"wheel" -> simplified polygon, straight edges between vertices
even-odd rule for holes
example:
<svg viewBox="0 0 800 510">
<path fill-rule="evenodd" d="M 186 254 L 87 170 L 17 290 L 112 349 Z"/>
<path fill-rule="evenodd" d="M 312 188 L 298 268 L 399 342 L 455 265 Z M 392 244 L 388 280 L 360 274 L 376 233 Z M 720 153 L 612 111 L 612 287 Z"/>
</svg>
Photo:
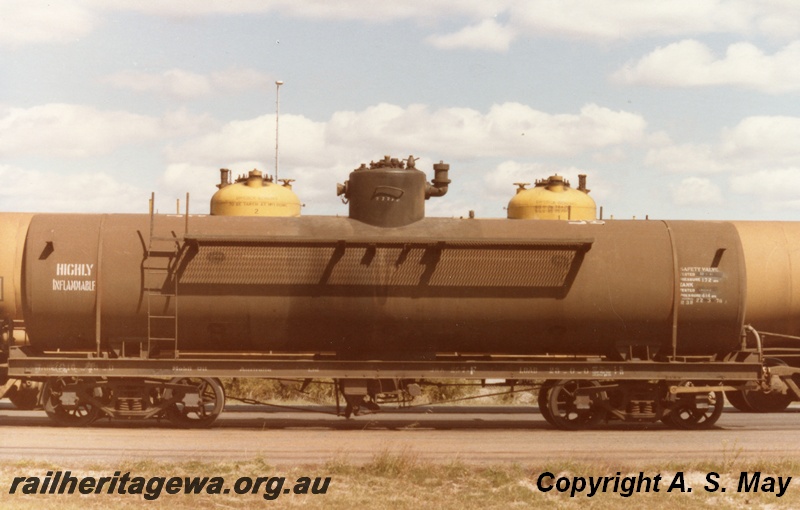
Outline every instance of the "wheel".
<svg viewBox="0 0 800 510">
<path fill-rule="evenodd" d="M 780 412 L 785 410 L 791 403 L 794 400 L 792 395 L 780 393 L 776 391 L 771 392 L 767 392 L 756 390 L 750 391 L 728 391 L 725 394 L 731 404 L 737 409 L 744 412 L 767 413 Z M 785 366 L 786 364 L 783 360 L 776 358 L 767 358 L 764 360 L 766 367 Z"/>
<path fill-rule="evenodd" d="M 24 381 L 19 383 L 19 386 L 13 386 L 7 391 L 6 396 L 17 409 L 26 410 L 31 410 L 36 408 L 39 402 L 39 393 L 42 387 L 41 383 Z"/>
<path fill-rule="evenodd" d="M 754 409 L 750 405 L 747 400 L 745 396 L 746 392 L 738 390 L 733 390 L 731 391 L 726 391 L 725 396 L 731 405 L 736 409 L 743 412 L 754 412 Z"/>
<path fill-rule="evenodd" d="M 170 422 L 180 427 L 190 428 L 207 427 L 214 422 L 223 409 L 225 399 L 223 387 L 218 379 L 206 378 L 178 378 L 170 381 L 169 386 L 164 393 L 164 400 L 172 399 L 176 401 L 167 407 L 165 414 Z"/>
<path fill-rule="evenodd" d="M 681 394 L 674 406 L 665 419 L 668 424 L 678 429 L 691 430 L 707 429 L 712 427 L 720 417 L 724 406 L 724 396 L 722 392 L 717 392 Z M 686 383 L 688 387 L 693 383 Z"/>
<path fill-rule="evenodd" d="M 744 399 L 753 412 L 764 413 L 780 412 L 785 410 L 793 401 L 793 397 L 788 393 L 784 394 L 776 391 L 771 392 L 755 391 L 742 392 Z M 785 366 L 786 364 L 783 360 L 776 358 L 768 358 L 764 359 L 766 367 Z"/>
<path fill-rule="evenodd" d="M 752 410 L 752 412 L 759 413 L 769 413 L 782 412 L 790 405 L 793 400 L 792 396 L 775 392 L 766 393 L 758 391 L 752 391 L 744 394 L 744 398 Z"/>
<path fill-rule="evenodd" d="M 597 381 L 565 380 L 554 385 L 550 391 L 548 411 L 551 415 L 555 427 L 564 430 L 579 430 L 593 427 L 599 424 L 606 418 L 607 412 L 602 403 L 605 398 L 604 392 L 591 389 L 600 385 Z"/>
<path fill-rule="evenodd" d="M 776 392 L 767 393 L 762 391 L 729 391 L 724 393 L 733 407 L 743 412 L 756 413 L 772 413 L 784 411 L 793 401 L 793 397 L 787 394 L 783 394 Z"/>
<path fill-rule="evenodd" d="M 555 381 L 551 380 L 546 380 L 541 386 L 538 395 L 538 404 L 539 410 L 543 417 L 550 425 L 555 426 L 553 416 L 549 408 L 550 391 L 555 384 Z"/>
<path fill-rule="evenodd" d="M 88 401 L 95 387 L 92 379 L 69 378 L 54 378 L 47 381 L 43 389 L 43 407 L 48 416 L 60 425 L 69 426 L 87 426 L 100 417 L 101 411 L 99 407 L 94 405 Z"/>
</svg>

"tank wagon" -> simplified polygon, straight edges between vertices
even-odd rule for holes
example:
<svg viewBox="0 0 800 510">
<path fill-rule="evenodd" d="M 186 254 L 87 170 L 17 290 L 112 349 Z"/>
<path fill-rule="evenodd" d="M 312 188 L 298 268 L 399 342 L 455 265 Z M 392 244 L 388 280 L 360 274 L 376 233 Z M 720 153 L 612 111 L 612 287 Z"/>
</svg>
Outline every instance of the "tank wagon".
<svg viewBox="0 0 800 510">
<path fill-rule="evenodd" d="M 597 220 L 583 179 L 575 191 L 562 177 L 536 183 L 539 196 L 525 198 L 522 184 L 506 219 L 425 218 L 425 201 L 448 193 L 449 164 L 436 163 L 431 183 L 411 158 L 400 160 L 387 157 L 354 170 L 337 190 L 349 207 L 348 217 L 300 216 L 300 204 L 287 181 L 279 186 L 255 171 L 232 182 L 225 170 L 209 215 L 111 214 L 0 214 L 0 316 L 3 320 L 2 381 L 8 385 L 42 383 L 40 402 L 49 416 L 61 424 L 86 425 L 102 416 L 122 418 L 164 417 L 181 426 L 207 426 L 219 415 L 225 399 L 220 377 L 334 379 L 348 415 L 377 410 L 382 402 L 409 402 L 425 382 L 443 379 L 501 380 L 508 386 L 536 385 L 541 413 L 556 428 L 579 429 L 607 420 L 662 421 L 681 429 L 713 426 L 722 410 L 724 390 L 742 409 L 778 409 L 800 395 L 793 367 L 764 355 L 764 330 L 790 339 L 800 331 L 800 223 Z M 581 195 L 571 204 L 545 194 L 568 191 Z M 534 219 L 549 211 L 560 219 Z"/>
</svg>

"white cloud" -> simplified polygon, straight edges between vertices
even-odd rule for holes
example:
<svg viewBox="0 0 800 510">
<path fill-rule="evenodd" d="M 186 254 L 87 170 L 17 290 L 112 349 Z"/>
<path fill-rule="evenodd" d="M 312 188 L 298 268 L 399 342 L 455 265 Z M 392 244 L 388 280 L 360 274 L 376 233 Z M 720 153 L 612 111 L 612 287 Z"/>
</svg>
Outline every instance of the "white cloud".
<svg viewBox="0 0 800 510">
<path fill-rule="evenodd" d="M 47 155 L 62 157 L 83 157 L 107 153 L 123 144 L 158 137 L 159 127 L 158 120 L 154 118 L 120 111 L 101 111 L 85 106 L 65 104 L 47 104 L 25 109 L 13 108 L 0 115 L 0 154 L 7 155 L 32 154 Z"/>
<path fill-rule="evenodd" d="M 762 170 L 733 177 L 731 181 L 731 190 L 739 194 L 756 196 L 771 202 L 797 201 L 800 196 L 800 166 L 790 168 L 783 168 Z"/>
<path fill-rule="evenodd" d="M 279 14 L 299 18 L 333 20 L 358 20 L 368 22 L 387 22 L 410 19 L 430 27 L 457 19 L 465 26 L 456 32 L 465 36 L 463 42 L 471 48 L 476 38 L 465 35 L 479 28 L 494 30 L 485 20 L 502 14 L 510 28 L 531 37 L 549 36 L 601 40 L 609 40 L 707 33 L 729 33 L 746 34 L 758 31 L 770 36 L 791 37 L 800 34 L 800 5 L 790 0 L 754 3 L 737 0 L 676 0 L 656 3 L 637 0 L 531 0 L 524 2 L 513 0 L 406 0 L 402 2 L 376 2 L 365 0 L 345 0 L 334 2 L 326 0 L 207 0 L 200 2 L 188 0 L 91 0 L 90 4 L 100 9 L 128 10 L 152 15 L 181 18 L 214 15 L 257 14 Z"/>
<path fill-rule="evenodd" d="M 314 19 L 339 20 L 357 20 L 383 22 L 401 19 L 428 20 L 433 17 L 439 18 L 455 15 L 481 18 L 491 15 L 506 7 L 508 0 L 405 0 L 401 2 L 377 2 L 366 0 L 342 0 L 334 2 L 327 0 L 238 0 L 234 2 L 227 0 L 204 0 L 200 2 L 192 0 L 172 0 L 168 2 L 161 0 L 90 0 L 97 8 L 127 10 L 160 16 L 186 18 L 212 15 L 260 14 L 279 13 L 294 17 Z"/>
<path fill-rule="evenodd" d="M 280 115 L 280 176 L 297 179 L 296 193 L 315 206 L 336 210 L 340 207 L 333 191 L 337 182 L 342 182 L 353 168 L 390 153 L 393 157 L 424 156 L 416 165 L 428 173 L 434 161 L 460 161 L 460 182 L 480 182 L 484 177 L 481 161 L 500 157 L 508 161 L 487 176 L 490 195 L 504 203 L 513 195 L 513 182 L 520 180 L 527 182 L 556 172 L 578 174 L 578 169 L 556 165 L 519 165 L 513 158 L 572 157 L 602 149 L 622 148 L 641 143 L 645 136 L 645 124 L 641 116 L 590 105 L 573 114 L 548 114 L 517 103 L 496 104 L 486 112 L 465 108 L 445 108 L 434 110 L 424 105 L 400 106 L 383 103 L 358 111 L 337 112 L 326 122 L 317 122 L 298 115 Z M 217 178 L 218 167 L 226 167 L 239 174 L 255 167 L 268 173 L 274 172 L 275 115 L 265 115 L 252 119 L 229 122 L 214 131 L 170 147 L 166 152 L 169 168 L 163 179 L 163 184 L 191 182 L 190 175 L 205 175 L 206 183 Z M 448 205 L 431 205 L 432 210 L 444 214 L 465 214 L 467 210 L 476 206 L 455 201 Z"/>
<path fill-rule="evenodd" d="M 749 7 L 759 13 L 755 19 L 753 24 L 756 32 L 763 34 L 769 37 L 778 38 L 786 40 L 797 38 L 800 33 L 800 4 L 794 0 L 771 0 L 767 2 L 755 3 L 750 4 Z M 763 12 L 758 10 L 763 8 Z"/>
<path fill-rule="evenodd" d="M 592 153 L 592 160 L 598 163 L 620 163 L 627 159 L 628 155 L 624 149 L 620 146 L 617 146 Z"/>
<path fill-rule="evenodd" d="M 258 89 L 263 89 L 274 84 L 274 80 L 268 75 L 254 69 L 238 68 L 233 68 L 226 70 L 217 72 L 210 74 L 210 80 L 215 90 L 227 93 L 237 93 L 245 90 Z"/>
<path fill-rule="evenodd" d="M 160 129 L 160 136 L 165 137 L 192 135 L 209 130 L 217 126 L 216 121 L 208 114 L 196 114 L 182 108 L 180 109 L 168 111 L 159 119 Z"/>
<path fill-rule="evenodd" d="M 537 178 L 542 178 L 553 174 L 553 170 L 540 163 L 525 164 L 515 161 L 504 161 L 498 165 L 484 176 L 484 181 L 488 192 L 500 196 L 506 196 L 510 199 L 515 192 L 514 183 L 524 183 L 533 184 Z"/>
<path fill-rule="evenodd" d="M 92 10 L 88 9 L 79 2 L 56 2 L 45 0 L 4 0 L 2 4 L 2 13 L 0 17 L 0 46 L 14 47 L 26 44 L 39 43 L 57 43 L 72 42 L 90 33 L 97 24 L 97 16 Z"/>
<path fill-rule="evenodd" d="M 687 143 L 677 144 L 668 140 L 660 140 L 656 147 L 650 149 L 645 158 L 645 164 L 670 172 L 705 174 L 726 172 L 734 175 L 739 173 L 750 172 L 767 168 L 782 168 L 800 165 L 800 148 L 796 142 L 800 137 L 800 117 L 778 116 L 751 116 L 743 119 L 735 126 L 721 131 L 717 142 L 697 144 Z"/>
<path fill-rule="evenodd" d="M 722 135 L 721 150 L 726 157 L 772 163 L 782 165 L 795 162 L 800 163 L 800 146 L 798 142 L 800 138 L 800 117 L 780 116 L 752 116 L 743 119 L 733 129 L 725 130 Z"/>
<path fill-rule="evenodd" d="M 466 108 L 447 108 L 432 110 L 424 105 L 400 106 L 382 103 L 357 112 L 347 111 L 335 112 L 327 122 L 317 122 L 298 115 L 280 115 L 280 159 L 292 165 L 323 167 L 350 165 L 364 158 L 375 158 L 387 153 L 404 156 L 411 152 L 448 158 L 571 155 L 602 148 L 639 143 L 644 137 L 646 125 L 641 117 L 633 113 L 615 111 L 595 105 L 587 105 L 576 114 L 548 114 L 517 103 L 506 103 L 494 106 L 486 113 Z M 216 131 L 188 141 L 167 151 L 171 162 L 218 161 L 221 165 L 229 161 L 252 160 L 271 163 L 274 157 L 275 115 L 264 115 L 253 119 L 234 121 L 226 124 Z"/>
<path fill-rule="evenodd" d="M 630 63 L 615 73 L 612 78 L 622 83 L 677 87 L 693 87 L 730 85 L 753 89 L 772 94 L 800 91 L 800 70 L 796 64 L 800 59 L 800 41 L 793 42 L 772 55 L 766 55 L 753 44 L 744 42 L 730 45 L 724 58 L 717 58 L 707 46 L 695 40 L 685 40 L 657 49 L 634 63 Z"/>
<path fill-rule="evenodd" d="M 266 13 L 273 12 L 289 2 L 278 0 L 238 0 L 234 2 L 226 0 L 204 0 L 200 2 L 192 0 L 172 0 L 168 1 L 158 0 L 86 0 L 86 3 L 98 9 L 129 11 L 150 15 L 174 18 L 190 18 L 209 15 L 220 15 Z"/>
<path fill-rule="evenodd" d="M 756 171 L 733 177 L 730 182 L 730 187 L 733 192 L 756 201 L 763 210 L 770 211 L 779 210 L 800 211 L 800 171 L 800 166 L 795 167 L 777 168 Z"/>
<path fill-rule="evenodd" d="M 400 2 L 378 2 L 367 0 L 240 0 L 233 2 L 226 0 L 75 0 L 59 2 L 40 0 L 6 0 L 0 23 L 0 44 L 15 45 L 37 42 L 63 42 L 87 35 L 108 12 L 125 11 L 176 19 L 188 19 L 200 17 L 248 15 L 278 15 L 302 19 L 344 21 L 353 20 L 369 23 L 387 23 L 410 20 L 433 32 L 458 24 L 458 28 L 447 33 L 431 35 L 427 41 L 438 47 L 504 51 L 513 39 L 549 37 L 602 41 L 658 37 L 693 36 L 712 34 L 762 35 L 783 40 L 800 38 L 800 3 L 792 0 L 771 0 L 767 2 L 748 2 L 740 0 L 673 0 L 669 2 L 643 2 L 639 0 L 531 0 L 524 2 L 513 0 L 407 0 Z M 493 21 L 494 16 L 505 21 L 499 23 Z"/>
<path fill-rule="evenodd" d="M 426 105 L 412 105 L 407 108 L 383 103 L 359 112 L 336 112 L 328 124 L 328 142 L 344 146 L 352 145 L 383 146 L 394 151 L 404 152 L 412 149 L 419 152 L 438 153 L 458 157 L 574 155 L 584 151 L 621 144 L 637 143 L 643 138 L 646 126 L 644 119 L 636 114 L 612 110 L 592 104 L 586 105 L 576 114 L 548 114 L 519 103 L 506 103 L 492 106 L 486 114 L 467 108 L 444 108 L 432 111 Z"/>
<path fill-rule="evenodd" d="M 507 51 L 515 35 L 514 29 L 500 24 L 495 19 L 487 19 L 475 25 L 465 27 L 454 33 L 450 34 L 431 36 L 426 40 L 434 46 L 441 49 L 451 49 L 462 48 L 502 52 Z"/>
<path fill-rule="evenodd" d="M 53 103 L 27 108 L 12 108 L 0 111 L 0 155 L 7 157 L 32 154 L 46 156 L 79 158 L 107 154 L 124 145 L 159 139 L 163 137 L 196 132 L 207 119 L 179 111 L 168 114 L 163 119 L 121 111 L 105 111 L 82 105 Z"/>
<path fill-rule="evenodd" d="M 772 0 L 764 2 L 751 2 L 736 0 L 675 0 L 667 2 L 644 2 L 640 0 L 536 0 L 525 2 L 515 2 L 508 0 L 508 20 L 520 33 L 530 37 L 548 36 L 602 41 L 715 34 L 732 34 L 744 36 L 759 34 L 772 39 L 791 40 L 800 36 L 800 3 L 793 0 Z"/>
<path fill-rule="evenodd" d="M 266 87 L 271 81 L 267 75 L 258 71 L 250 69 L 232 69 L 205 75 L 179 69 L 170 69 L 159 74 L 128 70 L 118 72 L 104 78 L 104 82 L 118 88 L 131 90 L 142 93 L 152 93 L 180 100 L 189 100 L 207 96 L 217 93 L 236 93 L 249 89 Z"/>
<path fill-rule="evenodd" d="M 673 203 L 679 206 L 705 206 L 719 205 L 724 202 L 722 193 L 719 187 L 707 178 L 695 177 L 689 177 L 684 179 L 676 185 L 671 186 L 672 197 Z"/>
<path fill-rule="evenodd" d="M 673 202 L 677 205 L 711 206 L 725 204 L 722 191 L 735 193 L 751 199 L 746 203 L 739 199 L 735 202 L 741 206 L 745 204 L 753 211 L 767 211 L 779 209 L 800 210 L 800 150 L 796 142 L 800 134 L 800 118 L 784 116 L 756 116 L 743 119 L 735 126 L 721 131 L 717 142 L 702 144 L 683 144 L 665 143 L 649 151 L 645 159 L 647 165 L 663 171 L 702 174 L 715 174 L 714 180 L 708 177 L 696 175 L 684 178 L 679 184 L 671 186 Z M 718 185 L 724 179 L 729 186 L 724 190 Z"/>
<path fill-rule="evenodd" d="M 113 74 L 104 80 L 108 83 L 119 88 L 125 88 L 139 92 L 153 92 L 179 99 L 192 99 L 209 95 L 212 89 L 210 80 L 205 76 L 178 69 L 173 69 L 160 74 L 155 74 L 136 71 L 124 71 Z"/>
<path fill-rule="evenodd" d="M 674 0 L 667 2 L 643 2 L 639 0 L 539 0 L 534 2 L 511 3 L 511 19 L 517 24 L 525 27 L 528 34 L 609 40 L 697 33 L 740 32 L 747 30 L 757 12 L 739 2 L 720 0 Z"/>
<path fill-rule="evenodd" d="M 186 192 L 190 193 L 191 210 L 207 212 L 210 198 L 217 190 L 215 184 L 219 182 L 219 169 L 206 165 L 199 165 L 188 163 L 174 163 L 168 165 L 158 183 L 159 196 L 172 197 L 185 197 Z M 162 211 L 172 212 L 176 210 L 175 202 L 167 203 L 162 202 L 158 204 Z M 185 209 L 185 202 L 181 200 L 181 209 Z"/>
<path fill-rule="evenodd" d="M 0 193 L 4 211 L 45 212 L 95 212 L 99 213 L 120 212 L 146 212 L 146 197 L 150 195 L 144 190 L 126 182 L 119 181 L 107 173 L 98 171 L 68 174 L 60 172 L 49 172 L 19 168 L 0 164 L 0 179 L 3 183 Z"/>
<path fill-rule="evenodd" d="M 359 111 L 337 112 L 323 123 L 298 115 L 281 115 L 281 177 L 297 178 L 297 193 L 317 211 L 342 209 L 332 190 L 357 164 L 389 154 L 400 158 L 412 153 L 425 157 L 417 166 L 429 173 L 433 160 L 458 161 L 459 185 L 484 186 L 486 204 L 506 203 L 513 194 L 512 182 L 528 182 L 555 173 L 573 177 L 582 171 L 561 159 L 590 161 L 599 153 L 616 153 L 615 159 L 624 159 L 630 150 L 650 146 L 644 162 L 651 168 L 670 172 L 715 173 L 730 180 L 732 190 L 742 194 L 761 181 L 791 183 L 799 180 L 800 152 L 794 143 L 800 136 L 800 118 L 784 116 L 753 116 L 721 132 L 716 143 L 676 144 L 662 136 L 648 135 L 644 120 L 635 114 L 589 105 L 575 113 L 549 114 L 515 102 L 495 105 L 485 112 L 467 108 L 433 108 L 423 105 L 400 106 L 383 103 Z M 237 175 L 256 167 L 270 174 L 274 169 L 274 114 L 217 125 L 210 119 L 179 110 L 157 117 L 64 104 L 49 104 L 27 109 L 0 109 L 0 156 L 81 157 L 107 154 L 127 144 L 161 141 L 166 159 L 165 171 L 156 188 L 164 196 L 182 196 L 185 191 L 193 193 L 193 211 L 205 212 L 221 167 L 228 167 Z M 670 189 L 677 205 L 719 205 L 724 203 L 718 182 L 702 175 L 687 177 Z M 76 189 L 61 185 L 68 193 L 97 179 L 98 189 L 111 196 L 119 193 L 118 183 L 113 177 L 81 172 Z M 446 205 L 431 205 L 431 212 L 460 215 L 476 205 L 456 200 Z M 126 206 L 99 198 L 87 208 L 118 210 Z M 766 191 L 749 194 L 765 204 L 772 202 Z M 34 180 L 47 181 L 49 174 L 33 173 Z M 138 192 L 136 211 L 144 193 Z M 54 201 L 53 211 L 64 205 Z M 586 172 L 595 178 L 595 170 Z M 165 205 L 171 211 L 175 203 Z"/>
<path fill-rule="evenodd" d="M 240 120 L 229 122 L 214 132 L 208 133 L 171 148 L 167 152 L 168 159 L 172 162 L 189 162 L 199 164 L 212 162 L 219 165 L 228 165 L 232 162 L 247 161 L 259 161 L 273 167 L 275 147 L 275 114 L 270 114 L 247 120 Z M 298 115 L 282 114 L 280 118 L 280 160 L 288 163 L 326 165 L 332 155 L 327 152 L 325 141 L 325 124 L 313 121 Z"/>
<path fill-rule="evenodd" d="M 717 173 L 730 169 L 730 165 L 721 158 L 719 148 L 708 144 L 674 144 L 649 150 L 645 158 L 645 163 L 650 166 L 658 167 L 670 172 L 693 173 L 700 174 Z"/>
</svg>

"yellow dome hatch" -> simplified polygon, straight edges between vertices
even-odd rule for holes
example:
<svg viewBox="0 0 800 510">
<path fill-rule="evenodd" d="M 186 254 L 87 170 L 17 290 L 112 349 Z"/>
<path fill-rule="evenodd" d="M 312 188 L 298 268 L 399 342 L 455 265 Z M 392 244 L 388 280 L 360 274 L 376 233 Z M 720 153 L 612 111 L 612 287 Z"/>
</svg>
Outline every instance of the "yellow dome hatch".
<svg viewBox="0 0 800 510">
<path fill-rule="evenodd" d="M 596 202 L 588 195 L 589 191 L 586 187 L 586 176 L 582 174 L 579 177 L 579 185 L 577 189 L 571 188 L 568 181 L 561 176 L 554 175 L 542 180 L 536 180 L 534 188 L 526 188 L 530 183 L 513 183 L 518 187 L 515 195 L 509 202 L 506 216 L 510 219 L 539 219 L 562 220 L 596 220 Z"/>
</svg>

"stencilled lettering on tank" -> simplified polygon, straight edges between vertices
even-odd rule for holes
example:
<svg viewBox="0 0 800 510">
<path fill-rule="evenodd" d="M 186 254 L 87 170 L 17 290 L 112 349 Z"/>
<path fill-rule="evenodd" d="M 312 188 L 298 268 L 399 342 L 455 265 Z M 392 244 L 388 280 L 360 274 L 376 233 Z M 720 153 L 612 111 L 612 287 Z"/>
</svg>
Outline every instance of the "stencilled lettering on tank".
<svg viewBox="0 0 800 510">
<path fill-rule="evenodd" d="M 57 263 L 55 269 L 55 277 L 72 277 L 70 278 L 53 278 L 52 283 L 52 290 L 60 292 L 94 292 L 96 289 L 95 270 L 95 264 L 91 263 Z"/>
<path fill-rule="evenodd" d="M 92 276 L 92 272 L 95 264 L 67 263 L 56 263 L 56 276 Z"/>
<path fill-rule="evenodd" d="M 715 267 L 686 266 L 680 268 L 680 280 L 679 284 L 681 305 L 690 305 L 712 303 L 724 303 L 723 299 L 719 295 L 719 285 L 723 280 L 725 275 L 719 268 Z"/>
</svg>

